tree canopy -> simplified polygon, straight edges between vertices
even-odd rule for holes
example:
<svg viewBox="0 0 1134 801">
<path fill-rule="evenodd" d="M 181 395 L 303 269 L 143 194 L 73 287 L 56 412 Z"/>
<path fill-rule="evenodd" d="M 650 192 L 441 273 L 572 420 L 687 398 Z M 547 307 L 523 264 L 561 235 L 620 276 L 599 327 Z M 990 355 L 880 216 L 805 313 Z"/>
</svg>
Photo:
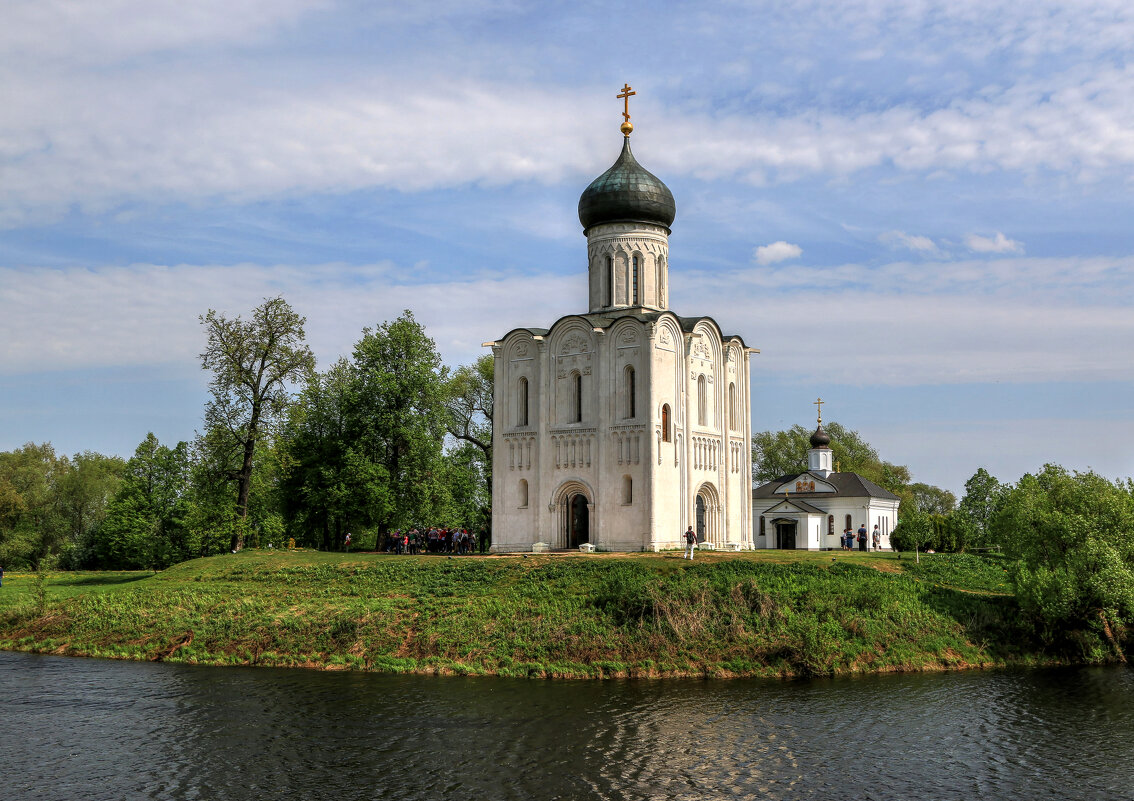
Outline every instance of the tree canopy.
<svg viewBox="0 0 1134 801">
<path fill-rule="evenodd" d="M 1003 544 L 1006 555 L 1013 559 L 1012 577 L 1022 611 L 1032 617 L 1044 636 L 1053 640 L 1068 631 L 1094 632 L 1105 646 L 1121 653 L 1118 641 L 1127 627 L 1134 623 L 1134 481 L 1110 481 L 1092 472 L 1081 473 L 1048 464 L 1037 474 L 1024 475 L 1016 485 L 1003 491 L 1003 495 L 988 524 L 992 538 Z"/>
<path fill-rule="evenodd" d="M 205 429 L 225 434 L 217 444 L 227 445 L 236 455 L 238 462 L 230 477 L 236 484 L 235 514 L 243 521 L 247 519 L 256 448 L 271 425 L 284 415 L 289 401 L 288 384 L 300 379 L 315 366 L 314 355 L 305 344 L 304 319 L 281 297 L 267 299 L 254 310 L 249 321 L 237 316 L 231 320 L 211 309 L 199 319 L 207 333 L 207 346 L 200 356 L 203 368 L 214 373 L 210 385 L 211 398 L 205 410 Z M 232 549 L 243 548 L 245 526 L 239 525 L 233 535 Z"/>
</svg>

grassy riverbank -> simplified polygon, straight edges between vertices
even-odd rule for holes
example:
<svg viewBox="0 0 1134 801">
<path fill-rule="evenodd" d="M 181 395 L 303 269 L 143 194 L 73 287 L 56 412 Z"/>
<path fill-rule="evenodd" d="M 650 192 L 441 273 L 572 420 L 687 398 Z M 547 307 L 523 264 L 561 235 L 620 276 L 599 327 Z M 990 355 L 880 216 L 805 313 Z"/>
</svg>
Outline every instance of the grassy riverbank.
<svg viewBox="0 0 1134 801">
<path fill-rule="evenodd" d="M 46 603 L 40 610 L 33 575 L 6 575 L 0 593 L 0 648 L 62 654 L 206 664 L 294 666 L 385 671 L 575 677 L 698 675 L 790 676 L 1055 663 L 1061 658 L 1045 652 L 1021 629 L 1002 565 L 997 560 L 972 557 L 962 564 L 942 555 L 922 559 L 921 566 L 891 554 L 777 552 L 731 555 L 701 554 L 693 564 L 674 554 L 612 555 L 544 555 L 454 558 L 273 551 L 249 551 L 182 563 L 160 573 L 52 574 L 46 585 Z"/>
</svg>

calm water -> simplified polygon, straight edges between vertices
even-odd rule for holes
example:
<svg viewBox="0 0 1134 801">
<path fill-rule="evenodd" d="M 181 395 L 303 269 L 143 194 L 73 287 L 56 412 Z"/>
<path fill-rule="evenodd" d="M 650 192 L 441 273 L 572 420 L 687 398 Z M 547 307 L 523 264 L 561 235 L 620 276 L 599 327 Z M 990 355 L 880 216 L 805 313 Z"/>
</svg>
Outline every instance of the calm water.
<svg viewBox="0 0 1134 801">
<path fill-rule="evenodd" d="M 790 799 L 1134 799 L 1134 670 L 1102 669 L 875 677 L 805 682 L 707 681 L 568 682 L 383 676 L 291 670 L 198 668 L 0 653 L 0 797 L 8 799 L 440 799 Z"/>
</svg>

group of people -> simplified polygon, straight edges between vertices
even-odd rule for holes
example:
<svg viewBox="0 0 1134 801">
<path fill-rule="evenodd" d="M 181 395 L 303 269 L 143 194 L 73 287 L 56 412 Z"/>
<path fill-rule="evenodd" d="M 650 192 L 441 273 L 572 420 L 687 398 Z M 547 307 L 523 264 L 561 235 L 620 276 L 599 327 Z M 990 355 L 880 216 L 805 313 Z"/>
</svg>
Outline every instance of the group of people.
<svg viewBox="0 0 1134 801">
<path fill-rule="evenodd" d="M 873 531 L 868 535 L 865 523 L 861 523 L 857 532 L 850 528 L 845 529 L 841 538 L 841 546 L 843 550 L 855 550 L 856 541 L 858 551 L 868 551 L 868 541 L 872 550 L 881 550 L 881 533 L 878 524 L 875 524 Z"/>
<path fill-rule="evenodd" d="M 486 532 L 477 533 L 466 528 L 455 528 L 433 527 L 422 532 L 415 527 L 409 531 L 395 530 L 383 535 L 378 549 L 387 553 L 416 555 L 421 553 L 438 554 L 463 555 L 479 552 L 485 553 L 488 543 Z"/>
</svg>

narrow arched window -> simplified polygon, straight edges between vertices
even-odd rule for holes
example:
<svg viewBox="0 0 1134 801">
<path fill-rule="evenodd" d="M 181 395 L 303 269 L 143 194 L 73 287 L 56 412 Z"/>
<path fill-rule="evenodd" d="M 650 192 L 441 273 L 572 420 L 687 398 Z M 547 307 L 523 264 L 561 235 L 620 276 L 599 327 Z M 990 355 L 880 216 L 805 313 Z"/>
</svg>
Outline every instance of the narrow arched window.
<svg viewBox="0 0 1134 801">
<path fill-rule="evenodd" d="M 633 503 L 633 482 L 631 476 L 624 476 L 623 487 L 623 503 L 629 505 Z"/>
<path fill-rule="evenodd" d="M 729 430 L 737 430 L 737 424 L 736 393 L 735 384 L 730 383 L 729 388 L 728 406 L 729 426 Z"/>
<path fill-rule="evenodd" d="M 519 507 L 524 508 L 528 506 L 528 482 L 524 479 L 520 479 L 518 495 L 519 499 Z"/>
<path fill-rule="evenodd" d="M 607 260 L 607 265 L 605 285 L 605 306 L 609 307 L 613 305 L 614 268 L 614 262 L 613 257 L 608 255 Z"/>
<path fill-rule="evenodd" d="M 664 307 L 666 305 L 665 296 L 665 281 L 666 277 L 664 256 L 659 256 L 657 262 L 657 276 L 656 285 L 657 305 Z"/>
<path fill-rule="evenodd" d="M 662 440 L 664 442 L 671 442 L 670 416 L 670 408 L 668 404 L 662 406 L 661 418 Z"/>
<path fill-rule="evenodd" d="M 706 383 L 705 376 L 701 375 L 698 379 L 697 390 L 698 414 L 698 424 L 702 426 L 707 425 L 707 404 Z"/>
<path fill-rule="evenodd" d="M 845 516 L 845 529 L 853 529 L 852 516 L 850 513 Z"/>
<path fill-rule="evenodd" d="M 581 422 L 582 418 L 583 402 L 582 377 L 580 373 L 574 373 L 574 385 L 573 389 L 574 401 L 574 422 Z"/>
<path fill-rule="evenodd" d="M 517 425 L 521 426 L 525 426 L 529 425 L 529 400 L 528 381 L 526 377 L 521 377 L 518 382 L 517 401 Z"/>
<path fill-rule="evenodd" d="M 640 281 L 640 258 L 637 254 L 633 256 L 632 281 L 633 305 L 640 305 L 639 285 Z"/>
<path fill-rule="evenodd" d="M 635 371 L 633 366 L 627 366 L 624 372 L 625 374 L 624 383 L 626 395 L 625 418 L 634 418 L 636 415 L 636 398 Z"/>
</svg>

